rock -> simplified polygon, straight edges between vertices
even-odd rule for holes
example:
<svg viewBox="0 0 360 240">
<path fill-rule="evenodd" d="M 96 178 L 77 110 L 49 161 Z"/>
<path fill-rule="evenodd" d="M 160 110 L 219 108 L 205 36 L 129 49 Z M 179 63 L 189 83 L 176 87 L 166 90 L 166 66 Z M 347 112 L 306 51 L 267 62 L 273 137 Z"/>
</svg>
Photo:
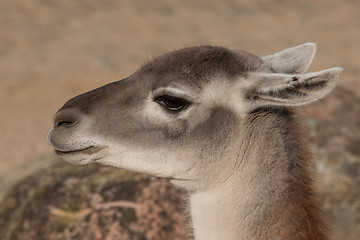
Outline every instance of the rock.
<svg viewBox="0 0 360 240">
<path fill-rule="evenodd" d="M 306 119 L 311 129 L 311 140 L 315 154 L 315 168 L 317 175 L 315 179 L 316 189 L 323 207 L 325 209 L 330 232 L 333 239 L 344 240 L 355 240 L 360 239 L 360 136 L 360 98 L 354 93 L 339 86 L 335 91 L 324 100 L 308 108 L 306 112 Z"/>
<path fill-rule="evenodd" d="M 113 239 L 135 240 L 150 239 L 186 239 L 185 226 L 183 215 L 184 193 L 165 180 L 117 169 L 93 165 L 89 166 L 74 166 L 60 160 L 54 166 L 38 172 L 17 184 L 8 194 L 0 205 L 0 239 L 5 240 L 25 239 L 48 240 L 72 239 L 77 240 L 84 239 L 88 240 Z"/>
</svg>

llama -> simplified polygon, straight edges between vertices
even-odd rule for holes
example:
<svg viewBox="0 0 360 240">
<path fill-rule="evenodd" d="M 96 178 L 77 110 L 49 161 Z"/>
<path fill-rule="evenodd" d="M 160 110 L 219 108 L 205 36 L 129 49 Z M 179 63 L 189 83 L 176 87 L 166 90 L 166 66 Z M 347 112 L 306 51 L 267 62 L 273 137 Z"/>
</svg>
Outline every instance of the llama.
<svg viewBox="0 0 360 240">
<path fill-rule="evenodd" d="M 310 153 L 304 141 L 303 131 L 294 114 L 293 108 L 311 103 L 325 96 L 336 86 L 342 70 L 338 67 L 306 74 L 315 54 L 316 44 L 308 43 L 287 49 L 268 56 L 258 57 L 242 50 L 232 50 L 221 47 L 207 46 L 192 47 L 174 51 L 153 59 L 129 77 L 77 96 L 70 100 L 55 114 L 54 126 L 47 137 L 59 156 L 76 165 L 96 163 L 132 170 L 168 179 L 174 184 L 189 192 L 189 207 L 195 240 L 227 239 L 325 239 L 324 227 L 312 189 L 312 182 L 309 170 Z"/>
</svg>

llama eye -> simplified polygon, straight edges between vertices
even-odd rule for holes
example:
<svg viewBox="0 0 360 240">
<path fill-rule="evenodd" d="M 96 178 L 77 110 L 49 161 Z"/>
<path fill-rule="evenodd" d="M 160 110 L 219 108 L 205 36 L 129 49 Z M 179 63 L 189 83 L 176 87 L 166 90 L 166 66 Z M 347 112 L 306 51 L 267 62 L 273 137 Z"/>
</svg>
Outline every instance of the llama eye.
<svg viewBox="0 0 360 240">
<path fill-rule="evenodd" d="M 170 96 L 168 95 L 164 95 L 157 97 L 155 100 L 157 103 L 167 108 L 168 110 L 173 111 L 179 111 L 183 109 L 189 105 L 189 102 L 186 100 L 182 98 Z"/>
</svg>

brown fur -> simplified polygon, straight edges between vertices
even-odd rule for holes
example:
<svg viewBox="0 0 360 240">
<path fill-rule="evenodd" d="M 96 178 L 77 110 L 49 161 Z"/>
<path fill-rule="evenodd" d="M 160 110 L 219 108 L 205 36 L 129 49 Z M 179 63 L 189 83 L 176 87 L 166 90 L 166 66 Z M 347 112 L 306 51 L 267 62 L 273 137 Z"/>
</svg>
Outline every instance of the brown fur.
<svg viewBox="0 0 360 240">
<path fill-rule="evenodd" d="M 305 137 L 304 130 L 298 122 L 294 113 L 286 109 L 269 109 L 265 110 L 256 110 L 246 118 L 245 123 L 248 128 L 247 132 L 252 134 L 251 138 L 261 146 L 262 152 L 258 153 L 249 153 L 258 155 L 257 160 L 259 167 L 258 172 L 264 175 L 260 176 L 263 181 L 270 180 L 266 178 L 272 178 L 272 186 L 267 186 L 267 190 L 261 189 L 262 193 L 266 192 L 269 196 L 263 195 L 267 200 L 266 203 L 268 207 L 260 225 L 258 225 L 258 229 L 254 228 L 254 236 L 261 236 L 261 239 L 273 239 L 273 235 L 278 237 L 275 239 L 296 239 L 300 240 L 304 239 L 315 239 L 320 240 L 325 239 L 325 225 L 321 218 L 320 210 L 312 189 L 312 181 L 309 166 L 312 157 L 307 145 L 304 141 Z M 266 171 L 261 170 L 263 167 Z"/>
</svg>

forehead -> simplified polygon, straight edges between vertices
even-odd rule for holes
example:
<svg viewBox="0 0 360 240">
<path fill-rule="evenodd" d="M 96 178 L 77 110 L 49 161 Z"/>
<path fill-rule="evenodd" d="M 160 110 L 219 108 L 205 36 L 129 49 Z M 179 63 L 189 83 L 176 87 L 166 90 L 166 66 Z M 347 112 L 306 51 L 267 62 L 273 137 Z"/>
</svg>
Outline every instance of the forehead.
<svg viewBox="0 0 360 240">
<path fill-rule="evenodd" d="M 241 50 L 232 50 L 220 47 L 208 46 L 200 46 L 177 50 L 158 57 L 143 65 L 138 72 L 140 75 L 145 75 L 147 79 L 152 78 L 153 88 L 157 88 L 166 86 L 198 88 L 201 89 L 204 85 L 209 83 L 214 77 L 221 77 L 227 79 L 231 79 L 235 76 L 250 72 L 256 71 L 262 67 L 264 63 L 260 58 Z"/>
</svg>

